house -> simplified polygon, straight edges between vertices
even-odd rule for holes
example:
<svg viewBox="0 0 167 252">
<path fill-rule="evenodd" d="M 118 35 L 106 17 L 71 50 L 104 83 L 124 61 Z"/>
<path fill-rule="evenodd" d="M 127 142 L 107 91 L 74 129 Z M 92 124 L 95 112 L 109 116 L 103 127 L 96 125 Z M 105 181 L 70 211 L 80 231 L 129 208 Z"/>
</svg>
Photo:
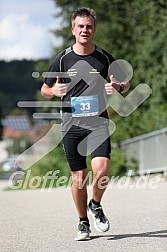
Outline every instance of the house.
<svg viewBox="0 0 167 252">
<path fill-rule="evenodd" d="M 6 138 L 16 138 L 25 133 L 30 133 L 31 129 L 32 129 L 32 125 L 28 116 L 24 115 L 9 115 L 2 119 L 3 131 L 3 137 Z"/>
<path fill-rule="evenodd" d="M 30 120 L 28 116 L 24 115 L 8 115 L 2 120 L 3 130 L 3 138 L 6 139 L 13 139 L 18 137 L 24 134 L 28 135 L 32 143 L 34 143 L 36 142 L 44 136 L 49 130 L 53 124 L 52 122 L 46 121 L 43 120 L 43 121 L 38 120 L 37 122 L 33 123 Z"/>
</svg>

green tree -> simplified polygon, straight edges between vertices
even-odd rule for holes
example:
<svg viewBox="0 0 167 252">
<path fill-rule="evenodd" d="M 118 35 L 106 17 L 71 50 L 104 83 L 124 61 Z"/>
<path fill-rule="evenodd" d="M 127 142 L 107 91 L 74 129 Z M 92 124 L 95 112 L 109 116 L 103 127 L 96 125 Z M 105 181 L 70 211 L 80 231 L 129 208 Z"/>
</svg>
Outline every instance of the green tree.
<svg viewBox="0 0 167 252">
<path fill-rule="evenodd" d="M 2 140 L 3 128 L 2 121 L 3 117 L 1 107 L 0 108 L 0 140 Z"/>
<path fill-rule="evenodd" d="M 0 94 L 1 107 L 3 115 L 9 114 L 13 109 L 17 107 L 17 103 L 20 101 L 33 100 L 35 100 L 35 94 L 38 89 L 39 91 L 40 85 L 41 87 L 41 82 L 36 79 L 32 78 L 32 73 L 34 70 L 36 62 L 34 61 L 29 61 L 25 60 L 19 61 L 15 60 L 13 61 L 8 62 L 2 61 L 0 61 L 0 81 L 1 85 Z"/>
</svg>

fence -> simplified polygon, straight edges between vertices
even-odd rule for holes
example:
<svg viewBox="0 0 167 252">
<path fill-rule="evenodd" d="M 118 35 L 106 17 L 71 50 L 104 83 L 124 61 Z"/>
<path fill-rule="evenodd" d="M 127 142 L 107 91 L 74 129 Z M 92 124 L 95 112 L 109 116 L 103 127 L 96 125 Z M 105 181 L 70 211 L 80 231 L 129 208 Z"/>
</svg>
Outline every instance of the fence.
<svg viewBox="0 0 167 252">
<path fill-rule="evenodd" d="M 167 173 L 167 128 L 163 128 L 163 129 L 155 131 L 139 136 L 126 140 L 121 142 L 121 147 L 125 152 L 128 165 L 130 167 L 135 170 L 137 167 L 137 173 L 141 174 L 145 174 L 149 172 L 151 173 L 162 172 Z"/>
</svg>

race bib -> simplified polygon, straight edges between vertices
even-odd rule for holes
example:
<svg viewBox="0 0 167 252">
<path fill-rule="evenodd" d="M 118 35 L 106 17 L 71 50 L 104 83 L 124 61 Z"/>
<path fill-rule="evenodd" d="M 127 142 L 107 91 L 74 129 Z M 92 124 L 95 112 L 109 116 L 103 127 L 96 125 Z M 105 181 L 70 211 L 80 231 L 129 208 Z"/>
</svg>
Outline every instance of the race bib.
<svg viewBox="0 0 167 252">
<path fill-rule="evenodd" d="M 98 95 L 93 95 L 91 96 L 87 96 L 71 97 L 71 103 L 72 113 L 72 117 L 79 117 L 94 116 L 98 114 L 99 110 L 99 108 Z"/>
</svg>

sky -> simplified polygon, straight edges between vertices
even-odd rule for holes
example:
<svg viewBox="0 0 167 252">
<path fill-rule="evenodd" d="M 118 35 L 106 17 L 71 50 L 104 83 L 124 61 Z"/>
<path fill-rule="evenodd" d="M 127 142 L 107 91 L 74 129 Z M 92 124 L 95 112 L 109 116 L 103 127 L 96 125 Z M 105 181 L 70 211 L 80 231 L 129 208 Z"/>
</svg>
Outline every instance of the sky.
<svg viewBox="0 0 167 252">
<path fill-rule="evenodd" d="M 54 0 L 0 0 L 0 60 L 4 60 L 6 61 L 27 59 L 28 60 L 32 59 L 36 60 L 39 59 L 48 58 L 51 56 L 53 45 L 55 46 L 60 44 L 60 39 L 55 37 L 49 30 L 60 27 L 60 20 L 54 17 L 57 11 Z"/>
</svg>

